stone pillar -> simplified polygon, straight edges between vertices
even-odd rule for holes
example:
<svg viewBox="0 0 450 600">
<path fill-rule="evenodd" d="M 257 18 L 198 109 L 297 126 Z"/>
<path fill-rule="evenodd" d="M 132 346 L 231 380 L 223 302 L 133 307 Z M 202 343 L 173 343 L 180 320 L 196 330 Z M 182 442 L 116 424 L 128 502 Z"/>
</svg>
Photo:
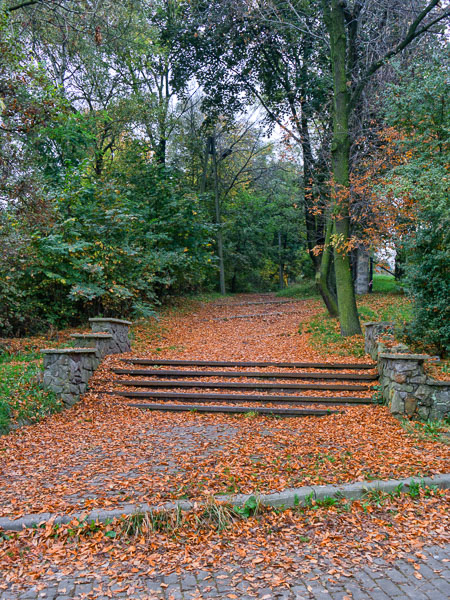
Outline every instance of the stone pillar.
<svg viewBox="0 0 450 600">
<path fill-rule="evenodd" d="M 108 353 L 118 353 L 129 352 L 131 349 L 131 344 L 129 338 L 129 328 L 133 322 L 111 318 L 90 318 L 91 329 L 93 333 L 100 333 L 102 332 L 111 334 L 114 338 L 111 342 L 111 351 Z"/>
<path fill-rule="evenodd" d="M 80 347 L 97 348 L 100 358 L 102 358 L 109 354 L 117 353 L 117 345 L 113 335 L 109 333 L 86 333 L 82 334 L 72 334 L 71 336 L 75 341 L 75 347 Z"/>
<path fill-rule="evenodd" d="M 56 393 L 68 407 L 75 404 L 87 390 L 88 382 L 100 362 L 100 357 L 96 348 L 66 348 L 62 349 L 43 349 L 41 351 L 44 356 L 44 362 L 43 387 Z"/>
<path fill-rule="evenodd" d="M 381 335 L 386 334 L 392 335 L 394 330 L 394 322 L 366 322 L 362 324 L 365 332 L 365 352 L 371 356 L 373 360 L 377 360 L 378 356 L 378 339 Z"/>
<path fill-rule="evenodd" d="M 365 247 L 358 247 L 357 251 L 356 272 L 355 291 L 357 295 L 361 295 L 369 293 L 369 254 Z"/>
</svg>

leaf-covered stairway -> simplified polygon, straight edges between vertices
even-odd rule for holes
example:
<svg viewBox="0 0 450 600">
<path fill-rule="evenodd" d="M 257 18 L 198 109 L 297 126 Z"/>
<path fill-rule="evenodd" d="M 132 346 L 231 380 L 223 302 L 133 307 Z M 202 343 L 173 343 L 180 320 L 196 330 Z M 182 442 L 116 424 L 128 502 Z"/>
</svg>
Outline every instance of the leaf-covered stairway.
<svg viewBox="0 0 450 600">
<path fill-rule="evenodd" d="M 170 360 L 132 358 L 122 360 L 128 367 L 113 370 L 118 378 L 114 381 L 118 388 L 112 393 L 134 401 L 129 406 L 149 410 L 172 411 L 192 411 L 210 413 L 255 413 L 297 417 L 304 416 L 323 416 L 337 411 L 330 408 L 342 405 L 371 404 L 371 385 L 377 378 L 373 364 L 293 362 L 261 362 Z M 310 394 L 301 396 L 306 391 Z"/>
</svg>

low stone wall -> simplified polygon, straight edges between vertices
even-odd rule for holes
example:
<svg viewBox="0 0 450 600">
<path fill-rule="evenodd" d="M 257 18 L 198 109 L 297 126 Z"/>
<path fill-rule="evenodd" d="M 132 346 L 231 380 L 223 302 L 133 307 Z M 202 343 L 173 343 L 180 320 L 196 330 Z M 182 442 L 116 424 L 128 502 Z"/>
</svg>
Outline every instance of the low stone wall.
<svg viewBox="0 0 450 600">
<path fill-rule="evenodd" d="M 132 323 L 129 321 L 110 318 L 90 318 L 89 320 L 91 327 L 93 333 L 108 333 L 112 335 L 114 340 L 112 347 L 116 349 L 108 353 L 116 353 L 129 352 L 131 349 L 131 343 L 129 339 L 129 328 Z"/>
<path fill-rule="evenodd" d="M 81 347 L 96 348 L 101 358 L 109 354 L 118 353 L 118 347 L 113 335 L 108 333 L 87 333 L 85 334 L 72 334 L 71 337 L 74 338 L 75 347 Z"/>
<path fill-rule="evenodd" d="M 44 356 L 44 367 L 43 384 L 45 388 L 51 390 L 61 398 L 64 403 L 68 406 L 74 405 L 87 390 L 88 382 L 90 378 L 99 364 L 100 360 L 99 354 L 95 348 L 66 348 L 64 349 L 45 349 L 41 350 Z"/>
<path fill-rule="evenodd" d="M 92 332 L 83 334 L 75 334 L 71 336 L 74 340 L 76 348 L 48 349 L 41 350 L 44 356 L 44 364 L 43 385 L 45 389 L 51 390 L 57 394 L 68 407 L 75 404 L 87 390 L 88 382 L 103 357 L 109 354 L 127 352 L 131 350 L 131 345 L 128 335 L 131 322 L 123 320 L 108 318 L 94 318 L 90 320 Z"/>
<path fill-rule="evenodd" d="M 383 399 L 389 407 L 392 414 L 399 417 L 406 417 L 411 419 L 434 420 L 441 419 L 450 414 L 450 383 L 445 381 L 438 381 L 427 375 L 424 369 L 424 362 L 432 358 L 427 355 L 412 354 L 404 344 L 399 344 L 390 350 L 378 340 L 380 336 L 390 334 L 393 329 L 393 324 L 388 322 L 379 322 L 377 323 L 365 323 L 365 349 L 377 363 L 379 374 L 379 383 Z"/>
<path fill-rule="evenodd" d="M 436 420 L 444 418 L 450 411 L 450 383 L 435 380 L 427 375 L 424 370 L 424 361 L 431 357 L 425 355 L 403 354 L 388 353 L 384 352 L 379 355 L 378 367 L 380 375 L 380 383 L 383 396 L 389 406 L 391 413 L 397 416 L 406 416 L 412 419 Z"/>
<path fill-rule="evenodd" d="M 392 336 L 394 331 L 394 322 L 382 321 L 380 322 L 367 322 L 363 323 L 365 334 L 365 352 L 370 355 L 373 360 L 377 360 L 378 356 L 379 337 L 382 335 L 388 335 Z"/>
</svg>

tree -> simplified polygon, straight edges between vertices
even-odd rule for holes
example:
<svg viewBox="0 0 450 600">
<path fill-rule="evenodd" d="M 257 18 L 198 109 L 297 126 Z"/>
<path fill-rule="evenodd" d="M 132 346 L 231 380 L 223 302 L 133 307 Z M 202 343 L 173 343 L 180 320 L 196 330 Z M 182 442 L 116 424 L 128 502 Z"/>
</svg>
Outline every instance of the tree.
<svg viewBox="0 0 450 600">
<path fill-rule="evenodd" d="M 206 113 L 230 115 L 256 102 L 261 106 L 265 114 L 264 120 L 270 131 L 276 124 L 285 135 L 287 144 L 297 143 L 302 147 L 302 181 L 307 193 L 301 193 L 299 201 L 303 206 L 306 223 L 309 254 L 316 270 L 318 288 L 331 315 L 337 316 L 337 306 L 333 291 L 329 286 L 329 274 L 332 262 L 329 258 L 330 246 L 324 242 L 330 238 L 331 231 L 326 231 L 324 212 L 312 214 L 311 207 L 322 203 L 325 195 L 329 133 L 327 92 L 331 81 L 328 76 L 324 25 L 317 17 L 319 4 L 310 3 L 303 12 L 297 12 L 297 4 L 283 2 L 248 5 L 245 0 L 231 0 L 216 2 L 198 1 L 187 3 L 185 25 L 179 36 L 175 39 L 180 57 L 178 68 L 191 73 L 201 83 L 205 96 L 203 106 Z M 292 25 L 299 17 L 306 34 L 299 37 L 297 28 Z M 322 246 L 324 259 L 312 249 Z"/>
<path fill-rule="evenodd" d="M 433 0 L 427 3 L 425 7 L 415 10 L 414 19 L 404 34 L 386 51 L 375 59 L 360 73 L 358 50 L 361 34 L 359 30 L 364 2 L 358 0 L 352 3 L 341 0 L 323 1 L 324 19 L 328 30 L 330 42 L 330 53 L 333 76 L 333 125 L 332 158 L 334 193 L 335 198 L 333 212 L 335 233 L 334 252 L 334 260 L 340 324 L 342 335 L 353 335 L 361 332 L 350 268 L 349 251 L 350 227 L 349 190 L 350 174 L 350 151 L 352 142 L 349 121 L 352 114 L 368 81 L 387 61 L 401 52 L 416 39 L 424 34 L 441 21 L 450 15 L 450 9 L 441 9 L 439 0 Z"/>
<path fill-rule="evenodd" d="M 449 9 L 441 9 L 437 0 L 426 3 L 414 2 L 407 13 L 400 3 L 375 5 L 365 0 L 321 2 L 276 1 L 250 4 L 237 0 L 230 0 L 223 4 L 196 2 L 193 17 L 183 39 L 186 46 L 192 49 L 197 74 L 209 95 L 211 105 L 223 107 L 225 102 L 233 110 L 245 91 L 259 99 L 271 120 L 302 144 L 305 181 L 306 186 L 312 171 L 315 175 L 313 182 L 319 181 L 316 163 L 313 169 L 314 148 L 310 141 L 312 128 L 321 122 L 314 110 L 320 98 L 326 97 L 328 89 L 326 73 L 329 63 L 332 73 L 332 115 L 333 119 L 331 205 L 326 216 L 320 264 L 317 278 L 322 295 L 331 313 L 335 310 L 333 296 L 329 292 L 327 271 L 331 264 L 330 248 L 334 249 L 334 265 L 340 323 L 343 336 L 361 332 L 350 269 L 350 186 L 351 150 L 354 139 L 353 118 L 358 112 L 362 95 L 371 78 L 393 57 L 400 53 L 414 41 L 430 31 L 449 15 Z M 380 28 L 387 33 L 384 44 L 376 43 L 371 39 Z M 324 27 L 328 33 L 330 50 L 327 62 L 323 35 Z M 280 107 L 289 114 L 291 127 L 287 127 L 279 111 Z M 321 152 L 316 143 L 315 153 L 318 157 Z"/>
</svg>

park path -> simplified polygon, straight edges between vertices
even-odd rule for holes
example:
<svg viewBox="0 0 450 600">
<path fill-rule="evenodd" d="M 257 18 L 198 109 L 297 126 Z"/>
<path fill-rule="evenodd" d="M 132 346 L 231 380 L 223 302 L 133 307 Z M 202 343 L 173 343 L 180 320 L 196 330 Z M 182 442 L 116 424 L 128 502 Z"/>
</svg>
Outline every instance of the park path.
<svg viewBox="0 0 450 600">
<path fill-rule="evenodd" d="M 280 419 L 212 414 L 150 412 L 128 407 L 128 400 L 114 395 L 120 376 L 113 374 L 112 369 L 123 364 L 117 355 L 107 357 L 92 379 L 90 392 L 75 406 L 36 425 L 23 428 L 2 438 L 2 462 L 0 466 L 0 516 L 8 517 L 46 512 L 66 513 L 97 508 L 120 507 L 129 503 L 146 502 L 153 505 L 179 498 L 199 499 L 206 493 L 268 493 L 303 485 L 340 483 L 369 479 L 406 478 L 419 472 L 424 476 L 446 472 L 447 456 L 442 446 L 426 439 L 418 441 L 406 435 L 396 420 L 382 406 L 346 406 L 330 416 Z M 163 358 L 279 360 L 343 360 L 332 355 L 321 356 L 307 341 L 308 334 L 298 335 L 298 323 L 309 319 L 322 309 L 318 301 L 308 300 L 273 305 L 266 302 L 280 302 L 272 296 L 249 295 L 198 305 L 189 311 L 179 310 L 165 314 L 158 329 L 136 328 L 133 354 Z M 267 316 L 237 319 L 230 317 L 255 314 L 255 310 Z M 327 459 L 331 455 L 340 456 L 341 460 Z M 310 395 L 320 395 L 322 391 L 310 391 Z M 344 358 L 356 362 L 354 357 Z"/>
<path fill-rule="evenodd" d="M 328 600 L 447 600 L 450 596 L 450 545 L 445 547 L 431 546 L 422 549 L 420 558 L 414 555 L 408 555 L 390 564 L 378 558 L 370 566 L 360 564 L 350 571 L 346 571 L 345 577 L 335 577 L 332 563 L 323 559 L 315 565 L 309 573 L 301 577 L 289 579 L 282 572 L 279 585 L 274 584 L 274 574 L 267 572 L 260 567 L 246 568 L 235 564 L 215 571 L 180 571 L 167 576 L 162 575 L 149 577 L 134 576 L 112 583 L 111 578 L 99 575 L 88 577 L 82 568 L 76 576 L 66 576 L 63 571 L 54 570 L 50 578 L 42 577 L 38 584 L 30 586 L 19 592 L 12 586 L 0 593 L 0 600 L 107 600 L 111 598 L 135 600 Z M 304 558 L 300 552 L 294 559 L 300 566 Z"/>
<path fill-rule="evenodd" d="M 119 357 L 107 357 L 93 378 L 91 390 L 77 406 L 1 438 L 2 461 L 0 465 L 0 515 L 9 516 L 52 511 L 59 513 L 112 507 L 143 501 L 155 504 L 176 498 L 204 499 L 205 495 L 235 492 L 265 493 L 301 485 L 437 474 L 446 471 L 448 453 L 441 443 L 410 437 L 382 406 L 347 406 L 335 415 L 287 420 L 245 416 L 149 413 L 129 408 L 125 400 L 111 394 L 120 379 L 111 370 L 121 364 Z M 284 552 L 270 533 L 271 561 L 263 568 L 258 554 L 237 562 L 235 553 L 221 565 L 207 569 L 183 566 L 183 559 L 171 558 L 173 552 L 184 555 L 189 549 L 168 541 L 156 563 L 172 566 L 170 574 L 158 567 L 146 575 L 139 559 L 108 557 L 108 548 L 81 543 L 78 548 L 44 537 L 46 541 L 20 540 L 20 550 L 0 547 L 0 569 L 5 575 L 0 591 L 1 599 L 141 598 L 151 600 L 168 600 L 214 598 L 358 599 L 379 600 L 390 598 L 438 599 L 448 597 L 443 578 L 448 574 L 449 551 L 430 544 L 444 541 L 443 532 L 432 533 L 446 501 L 434 497 L 432 506 L 408 506 L 407 522 L 398 524 L 404 544 L 391 552 L 375 546 L 363 559 L 356 547 L 345 556 L 345 576 L 320 547 L 328 543 L 326 527 L 316 546 L 305 545 L 301 532 L 292 525 L 292 542 Z M 298 326 L 323 310 L 318 300 L 280 303 L 274 296 L 248 295 L 197 305 L 188 312 L 182 309 L 164 314 L 159 328 L 135 327 L 133 355 L 164 358 L 222 360 L 342 361 L 342 356 L 322 355 L 309 341 L 308 334 L 298 334 Z M 262 526 L 250 532 L 243 525 L 247 538 L 233 540 L 237 552 L 254 537 L 268 543 Z M 413 558 L 400 556 L 410 548 L 420 549 Z M 383 566 L 383 557 L 390 559 L 400 558 L 388 567 Z M 386 540 L 392 524 L 387 523 L 381 538 Z M 366 525 L 368 531 L 379 525 L 373 520 Z M 334 539 L 339 540 L 343 533 L 337 528 Z M 201 552 L 208 554 L 208 537 Z M 351 518 L 347 524 L 346 536 L 352 528 Z M 345 356 L 351 362 L 365 361 Z"/>
</svg>

